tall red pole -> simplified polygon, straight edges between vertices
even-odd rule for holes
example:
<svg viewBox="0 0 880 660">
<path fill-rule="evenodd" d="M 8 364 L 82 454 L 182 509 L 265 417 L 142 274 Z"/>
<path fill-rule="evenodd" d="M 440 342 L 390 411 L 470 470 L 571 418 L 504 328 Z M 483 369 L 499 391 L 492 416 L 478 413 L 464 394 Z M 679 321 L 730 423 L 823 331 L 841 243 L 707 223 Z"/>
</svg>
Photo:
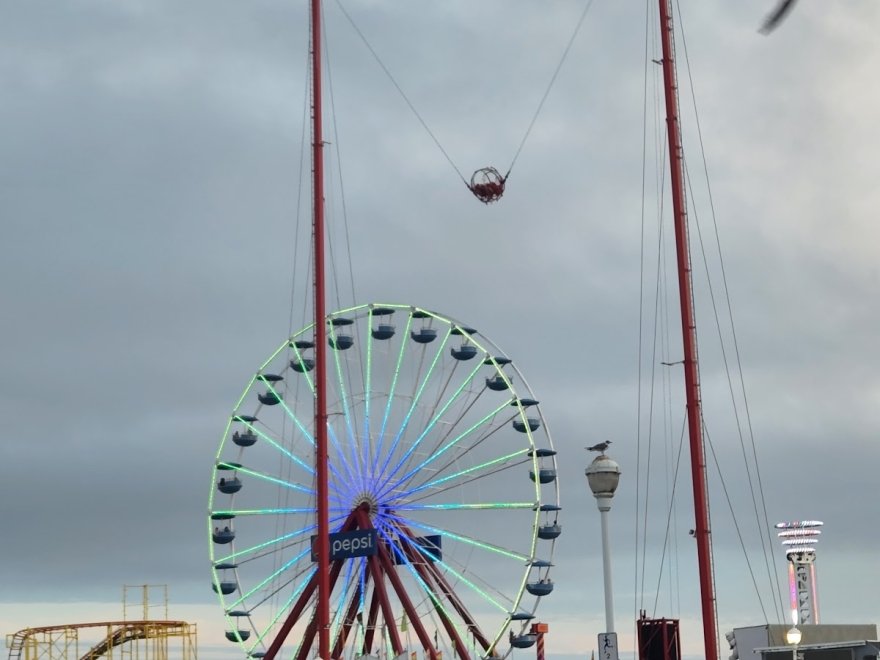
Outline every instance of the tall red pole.
<svg viewBox="0 0 880 660">
<path fill-rule="evenodd" d="M 325 319 L 324 267 L 324 201 L 323 178 L 322 99 L 321 52 L 321 0 L 311 0 L 313 159 L 313 208 L 314 274 L 315 346 L 316 368 L 315 421 L 317 500 L 318 607 L 317 616 L 319 647 L 319 659 L 330 660 L 329 617 L 329 560 L 328 471 L 326 389 L 326 361 L 327 343 Z"/>
<path fill-rule="evenodd" d="M 692 280 L 689 248 L 688 227 L 683 166 L 683 154 L 680 131 L 676 76 L 673 43 L 673 27 L 669 0 L 659 0 L 661 28 L 662 60 L 665 94 L 674 221 L 680 300 L 687 413 L 695 516 L 695 533 L 698 555 L 705 654 L 706 660 L 718 660 L 715 620 L 715 602 L 711 560 L 711 550 L 705 458 L 702 431 L 702 418 Z"/>
</svg>

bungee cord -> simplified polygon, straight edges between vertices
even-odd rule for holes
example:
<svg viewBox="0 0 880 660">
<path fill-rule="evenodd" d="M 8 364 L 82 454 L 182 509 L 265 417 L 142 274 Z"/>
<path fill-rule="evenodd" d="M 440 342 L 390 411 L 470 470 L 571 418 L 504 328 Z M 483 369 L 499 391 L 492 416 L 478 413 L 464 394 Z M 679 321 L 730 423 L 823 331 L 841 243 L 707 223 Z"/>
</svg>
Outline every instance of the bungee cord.
<svg viewBox="0 0 880 660">
<path fill-rule="evenodd" d="M 336 0 L 337 5 L 356 33 L 418 121 L 458 176 L 474 196 L 486 205 L 498 201 L 504 194 L 507 181 L 539 117 L 562 68 L 579 33 L 587 15 L 596 0 L 587 0 L 579 18 L 533 115 L 517 148 L 506 173 L 502 175 L 498 169 L 492 166 L 488 166 L 478 169 L 471 175 L 470 180 L 466 179 L 462 172 L 403 89 L 344 6 L 341 0 Z"/>
</svg>

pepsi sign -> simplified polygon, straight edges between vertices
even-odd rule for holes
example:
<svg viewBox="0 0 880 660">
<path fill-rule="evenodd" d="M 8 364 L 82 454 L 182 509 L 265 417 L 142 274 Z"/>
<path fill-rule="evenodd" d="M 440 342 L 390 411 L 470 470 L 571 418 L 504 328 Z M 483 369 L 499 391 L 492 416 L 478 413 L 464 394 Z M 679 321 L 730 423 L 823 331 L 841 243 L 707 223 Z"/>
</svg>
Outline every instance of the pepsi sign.
<svg viewBox="0 0 880 660">
<path fill-rule="evenodd" d="M 378 549 L 377 540 L 377 531 L 372 529 L 332 533 L 329 536 L 330 560 L 340 560 L 375 555 Z M 311 536 L 312 550 L 311 555 L 312 561 L 318 561 L 317 550 L 317 536 Z"/>
</svg>

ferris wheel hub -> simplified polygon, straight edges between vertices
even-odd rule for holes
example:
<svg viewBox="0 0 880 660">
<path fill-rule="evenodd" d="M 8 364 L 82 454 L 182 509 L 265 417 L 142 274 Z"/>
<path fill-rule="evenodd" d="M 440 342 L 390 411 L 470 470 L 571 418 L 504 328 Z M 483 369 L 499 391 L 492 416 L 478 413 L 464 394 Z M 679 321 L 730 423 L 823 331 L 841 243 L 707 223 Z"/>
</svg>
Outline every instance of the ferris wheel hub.
<svg viewBox="0 0 880 660">
<path fill-rule="evenodd" d="M 379 510 L 379 505 L 374 494 L 370 492 L 366 491 L 357 495 L 354 499 L 353 509 L 359 509 L 366 512 L 368 514 L 376 514 Z"/>
</svg>

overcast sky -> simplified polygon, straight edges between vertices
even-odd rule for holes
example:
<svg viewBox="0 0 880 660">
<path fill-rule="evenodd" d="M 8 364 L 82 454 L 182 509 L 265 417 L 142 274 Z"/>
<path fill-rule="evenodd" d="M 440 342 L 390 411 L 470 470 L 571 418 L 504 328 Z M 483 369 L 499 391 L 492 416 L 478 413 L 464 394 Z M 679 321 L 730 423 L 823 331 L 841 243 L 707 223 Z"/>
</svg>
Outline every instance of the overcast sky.
<svg viewBox="0 0 880 660">
<path fill-rule="evenodd" d="M 122 584 L 168 584 L 172 616 L 198 622 L 203 660 L 237 656 L 222 640 L 223 618 L 212 593 L 204 521 L 214 456 L 231 409 L 257 367 L 301 323 L 307 267 L 302 254 L 309 190 L 300 191 L 306 52 L 305 2 L 206 0 L 19 0 L 0 4 L 0 192 L 4 256 L 0 262 L 2 390 L 0 630 L 120 617 Z M 559 453 L 564 533 L 558 544 L 556 590 L 538 612 L 551 626 L 547 652 L 558 657 L 588 653 L 604 626 L 598 516 L 584 480 L 585 445 L 609 438 L 624 474 L 612 515 L 616 612 L 622 650 L 630 648 L 635 611 L 682 619 L 685 653 L 702 649 L 687 468 L 682 467 L 664 573 L 659 572 L 672 468 L 683 417 L 678 372 L 669 369 L 671 395 L 664 394 L 660 370 L 649 417 L 650 373 L 681 358 L 673 315 L 666 352 L 652 353 L 657 241 L 654 128 L 648 127 L 641 406 L 639 372 L 643 109 L 652 117 L 657 93 L 651 83 L 644 101 L 645 5 L 595 0 L 498 203 L 488 207 L 475 200 L 332 1 L 325 4 L 333 103 L 327 114 L 329 223 L 341 279 L 329 307 L 377 301 L 412 303 L 472 324 L 513 357 L 539 399 Z M 706 422 L 771 624 L 777 621 L 752 505 L 698 241 L 702 237 L 714 286 L 722 282 L 689 88 L 693 79 L 739 353 L 726 344 L 730 363 L 741 362 L 769 520 L 824 519 L 817 564 L 822 622 L 875 623 L 880 620 L 876 478 L 880 457 L 880 230 L 875 217 L 880 204 L 879 4 L 868 0 L 800 3 L 776 32 L 765 38 L 756 29 L 776 1 L 696 2 L 681 2 L 686 41 L 678 46 L 688 162 L 701 231 L 692 226 Z M 583 1 L 345 0 L 344 5 L 462 174 L 490 165 L 506 172 L 585 5 Z M 719 629 L 766 622 L 711 459 Z M 635 538 L 648 492 L 650 504 L 643 591 Z M 715 292 L 725 341 L 731 337 L 721 288 Z M 783 579 L 785 558 L 773 541 L 772 568 Z M 665 278 L 670 315 L 677 312 L 672 278 Z M 734 379 L 741 425 L 747 426 L 739 381 Z M 649 428 L 655 474 L 646 476 Z M 351 243 L 350 269 L 343 236 L 346 221 Z M 648 59 L 660 58 L 651 38 Z"/>
</svg>

